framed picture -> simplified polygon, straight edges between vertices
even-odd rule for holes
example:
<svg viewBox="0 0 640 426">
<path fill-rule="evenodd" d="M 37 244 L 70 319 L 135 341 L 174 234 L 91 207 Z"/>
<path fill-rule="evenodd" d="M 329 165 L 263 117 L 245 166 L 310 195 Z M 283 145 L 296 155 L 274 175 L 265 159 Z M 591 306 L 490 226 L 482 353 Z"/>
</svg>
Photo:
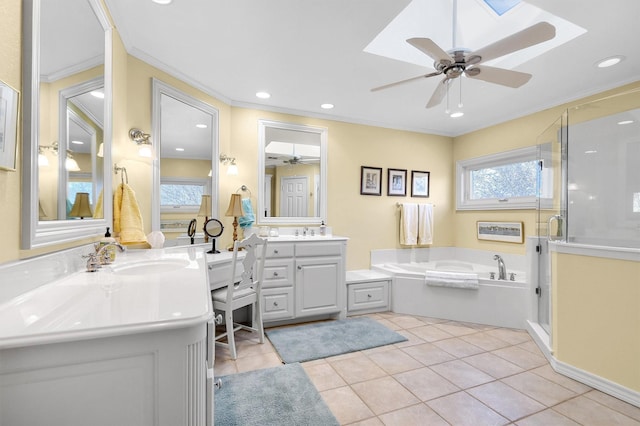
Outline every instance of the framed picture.
<svg viewBox="0 0 640 426">
<path fill-rule="evenodd" d="M 373 167 L 361 166 L 361 180 L 360 195 L 381 195 L 381 190 L 382 168 Z"/>
<path fill-rule="evenodd" d="M 18 123 L 18 92 L 0 80 L 0 169 L 16 171 L 16 166 L 17 129 Z"/>
<path fill-rule="evenodd" d="M 388 185 L 387 196 L 406 196 L 406 190 L 407 170 L 403 169 L 396 169 L 388 168 Z"/>
<path fill-rule="evenodd" d="M 506 242 L 515 243 L 524 243 L 523 222 L 487 222 L 477 221 L 477 238 L 480 240 L 485 240 Z"/>
<path fill-rule="evenodd" d="M 426 171 L 411 171 L 411 197 L 429 197 L 429 184 L 430 172 Z"/>
</svg>

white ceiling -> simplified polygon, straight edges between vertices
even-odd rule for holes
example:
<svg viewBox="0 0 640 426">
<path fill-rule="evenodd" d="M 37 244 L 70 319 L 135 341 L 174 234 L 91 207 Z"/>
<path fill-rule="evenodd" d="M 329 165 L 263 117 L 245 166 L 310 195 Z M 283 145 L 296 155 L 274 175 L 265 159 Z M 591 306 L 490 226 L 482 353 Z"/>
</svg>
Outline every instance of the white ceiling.
<svg viewBox="0 0 640 426">
<path fill-rule="evenodd" d="M 640 0 L 624 0 L 606 2 L 599 0 L 532 0 L 528 3 L 587 30 L 585 33 L 535 58 L 514 66 L 516 70 L 533 74 L 533 78 L 521 88 L 514 89 L 465 78 L 463 82 L 464 116 L 455 120 L 444 114 L 444 105 L 426 110 L 425 105 L 441 78 L 424 79 L 378 92 L 370 92 L 370 88 L 431 72 L 432 68 L 368 53 L 363 51 L 385 27 L 410 4 L 410 0 L 334 0 L 312 1 L 286 0 L 238 0 L 234 1 L 178 0 L 167 6 L 158 5 L 149 0 L 105 0 L 118 31 L 129 53 L 221 99 L 229 104 L 428 133 L 455 136 L 544 109 L 640 79 L 640 31 Z M 626 60 L 613 68 L 599 69 L 594 65 L 598 60 L 615 55 L 624 55 Z M 443 28 L 427 25 L 422 36 L 437 39 L 442 37 Z M 451 10 L 451 0 L 429 0 L 435 9 Z M 272 94 L 271 99 L 261 100 L 255 97 L 256 91 L 266 91 Z M 333 103 L 335 108 L 327 111 L 320 109 L 321 103 Z M 426 17 L 415 16 L 416 21 L 427 21 Z M 441 18 L 449 23 L 451 16 Z"/>
</svg>

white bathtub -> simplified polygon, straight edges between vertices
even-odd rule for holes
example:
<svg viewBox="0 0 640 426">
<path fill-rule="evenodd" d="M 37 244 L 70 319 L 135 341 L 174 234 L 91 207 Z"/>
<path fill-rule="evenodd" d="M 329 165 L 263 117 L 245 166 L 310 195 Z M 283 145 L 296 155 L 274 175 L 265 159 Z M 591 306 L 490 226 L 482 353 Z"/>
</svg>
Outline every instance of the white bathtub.
<svg viewBox="0 0 640 426">
<path fill-rule="evenodd" d="M 372 269 L 388 273 L 393 276 L 391 296 L 391 307 L 394 312 L 505 327 L 524 329 L 531 312 L 531 289 L 526 279 L 525 271 L 507 269 L 507 280 L 490 279 L 490 273 L 498 277 L 497 265 L 487 265 L 455 259 L 442 259 L 424 262 L 390 263 L 372 264 Z M 477 289 L 466 289 L 430 286 L 426 284 L 425 275 L 427 270 L 454 272 L 473 272 L 478 274 L 479 285 Z M 515 273 L 513 281 L 509 279 L 511 273 Z"/>
</svg>

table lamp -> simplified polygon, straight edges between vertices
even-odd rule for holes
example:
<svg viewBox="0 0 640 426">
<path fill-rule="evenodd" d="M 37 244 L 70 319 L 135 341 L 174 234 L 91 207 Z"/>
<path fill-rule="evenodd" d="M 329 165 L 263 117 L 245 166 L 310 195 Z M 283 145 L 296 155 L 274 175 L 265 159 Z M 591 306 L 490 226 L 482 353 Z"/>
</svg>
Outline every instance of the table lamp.
<svg viewBox="0 0 640 426">
<path fill-rule="evenodd" d="M 82 220 L 85 217 L 91 217 L 93 214 L 90 207 L 89 198 L 89 193 L 79 192 L 76 195 L 73 206 L 69 214 L 70 217 L 80 217 Z"/>
<path fill-rule="evenodd" d="M 203 216 L 205 217 L 204 224 L 205 222 L 205 225 L 209 218 L 209 214 L 211 214 L 211 196 L 209 195 L 202 195 L 201 203 L 200 208 L 198 214 L 198 216 Z M 205 233 L 204 237 L 204 241 L 205 243 L 209 241 L 209 236 Z"/>
<path fill-rule="evenodd" d="M 244 212 L 242 208 L 242 202 L 240 194 L 232 194 L 230 201 L 229 206 L 225 214 L 226 216 L 230 217 L 234 217 L 233 226 L 233 244 L 237 239 L 237 229 L 238 223 L 237 218 L 240 216 L 244 216 Z M 230 247 L 230 251 L 234 250 Z"/>
</svg>

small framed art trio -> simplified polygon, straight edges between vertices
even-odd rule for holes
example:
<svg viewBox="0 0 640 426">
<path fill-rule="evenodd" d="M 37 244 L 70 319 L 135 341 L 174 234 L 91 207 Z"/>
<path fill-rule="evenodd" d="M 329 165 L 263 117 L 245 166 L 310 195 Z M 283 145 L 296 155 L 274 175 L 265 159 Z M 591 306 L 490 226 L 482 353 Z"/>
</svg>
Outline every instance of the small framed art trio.
<svg viewBox="0 0 640 426">
<path fill-rule="evenodd" d="M 383 169 L 376 167 L 361 166 L 361 174 L 360 195 L 374 195 L 378 196 L 382 195 Z M 387 196 L 407 196 L 407 182 L 408 171 L 404 169 L 387 168 Z M 411 191 L 410 195 L 413 197 L 429 197 L 429 188 L 430 172 L 411 170 L 411 180 L 410 185 Z"/>
</svg>

